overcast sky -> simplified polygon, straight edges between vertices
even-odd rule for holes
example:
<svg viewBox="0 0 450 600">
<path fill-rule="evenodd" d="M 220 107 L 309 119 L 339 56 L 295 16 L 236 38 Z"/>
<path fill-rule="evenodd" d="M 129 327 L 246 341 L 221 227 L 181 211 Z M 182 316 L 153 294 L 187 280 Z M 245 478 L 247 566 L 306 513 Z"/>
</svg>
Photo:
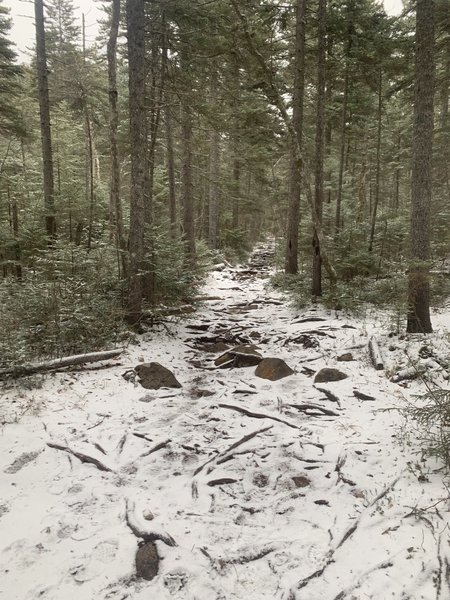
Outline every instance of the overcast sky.
<svg viewBox="0 0 450 600">
<path fill-rule="evenodd" d="M 11 16 L 13 20 L 13 26 L 11 32 L 11 37 L 17 47 L 21 60 L 27 60 L 27 53 L 33 47 L 34 41 L 34 5 L 32 0 L 4 0 L 4 4 L 11 9 Z M 74 0 L 74 4 L 79 22 L 81 27 L 81 14 L 85 13 L 86 33 L 87 43 L 94 40 L 97 32 L 97 28 L 96 21 L 101 13 L 96 3 L 92 0 Z M 402 9 L 402 0 L 384 0 L 385 11 L 389 14 L 399 14 Z"/>
</svg>

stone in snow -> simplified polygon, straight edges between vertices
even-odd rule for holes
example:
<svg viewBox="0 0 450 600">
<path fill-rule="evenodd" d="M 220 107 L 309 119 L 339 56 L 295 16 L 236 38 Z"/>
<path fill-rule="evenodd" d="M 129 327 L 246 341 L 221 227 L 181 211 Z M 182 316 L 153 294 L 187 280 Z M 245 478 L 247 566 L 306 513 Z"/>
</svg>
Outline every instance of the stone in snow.
<svg viewBox="0 0 450 600">
<path fill-rule="evenodd" d="M 333 368 L 329 368 L 325 367 L 320 370 L 315 376 L 314 383 L 323 383 L 339 381 L 347 378 L 349 376 L 337 369 Z"/>
<path fill-rule="evenodd" d="M 178 388 L 182 387 L 171 371 L 160 364 L 155 362 L 147 363 L 140 364 L 135 367 L 135 370 L 139 378 L 139 383 L 146 389 L 158 389 L 163 387 L 174 388 Z"/>
<path fill-rule="evenodd" d="M 337 361 L 342 362 L 349 362 L 354 360 L 353 354 L 351 352 L 347 352 L 337 357 Z"/>
<path fill-rule="evenodd" d="M 136 572 L 136 576 L 148 580 L 152 580 L 157 575 L 159 566 L 159 557 L 155 543 L 151 541 L 140 544 L 135 556 Z"/>
<path fill-rule="evenodd" d="M 217 366 L 244 367 L 256 366 L 262 359 L 262 355 L 257 350 L 257 346 L 250 344 L 248 345 L 239 345 L 232 348 L 214 360 L 214 364 Z"/>
<path fill-rule="evenodd" d="M 261 378 L 270 380 L 271 381 L 275 381 L 294 374 L 294 372 L 282 359 L 276 358 L 264 358 L 259 364 L 255 371 L 255 375 Z"/>
</svg>

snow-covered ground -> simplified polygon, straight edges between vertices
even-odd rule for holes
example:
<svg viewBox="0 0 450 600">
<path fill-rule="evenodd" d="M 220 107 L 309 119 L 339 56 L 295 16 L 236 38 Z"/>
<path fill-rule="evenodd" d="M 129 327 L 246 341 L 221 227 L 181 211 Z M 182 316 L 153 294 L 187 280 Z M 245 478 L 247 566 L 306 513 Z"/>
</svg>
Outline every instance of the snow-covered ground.
<svg viewBox="0 0 450 600">
<path fill-rule="evenodd" d="M 398 410 L 425 388 L 419 381 L 393 383 L 388 376 L 410 366 L 411 354 L 424 346 L 422 336 L 389 336 L 389 318 L 369 313 L 361 320 L 315 308 L 302 312 L 290 308 L 281 295 L 267 287 L 267 270 L 256 276 L 241 268 L 212 272 L 203 293 L 220 299 L 207 300 L 197 313 L 142 336 L 139 344 L 127 348 L 118 366 L 45 375 L 41 388 L 26 389 L 23 381 L 2 391 L 0 453 L 0 598 L 6 600 L 163 600 L 171 598 L 191 600 L 343 600 L 450 600 L 449 494 L 441 464 L 422 459 L 418 442 L 404 428 L 404 420 Z M 255 368 L 216 369 L 208 344 L 219 341 L 256 344 L 264 357 L 283 358 L 296 374 L 273 382 L 254 376 Z M 146 390 L 121 376 L 141 362 L 157 362 L 172 370 L 183 387 L 179 389 Z M 127 523 L 131 518 L 155 538 L 161 560 L 158 575 L 151 581 L 136 577 L 135 556 L 139 541 Z M 434 316 L 436 331 L 424 345 L 443 355 L 448 348 L 449 310 Z M 374 370 L 366 347 L 372 334 L 378 339 L 387 365 L 384 371 Z M 324 366 L 340 368 L 349 377 L 339 382 L 314 384 L 314 374 Z M 439 364 L 425 356 L 432 377 L 442 385 L 448 385 Z M 97 467 L 47 443 L 59 445 L 98 460 Z M 299 410 L 289 405 L 316 404 L 332 414 Z M 336 362 L 343 353 L 351 353 L 354 361 Z M 354 395 L 355 390 L 375 399 L 363 400 Z"/>
</svg>

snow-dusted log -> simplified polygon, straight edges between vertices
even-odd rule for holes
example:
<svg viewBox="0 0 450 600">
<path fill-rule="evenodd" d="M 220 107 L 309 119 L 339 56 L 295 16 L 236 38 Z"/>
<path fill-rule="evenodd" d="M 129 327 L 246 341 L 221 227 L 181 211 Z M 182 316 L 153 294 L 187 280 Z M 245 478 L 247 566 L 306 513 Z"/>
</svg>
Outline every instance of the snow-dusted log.
<svg viewBox="0 0 450 600">
<path fill-rule="evenodd" d="M 369 352 L 371 360 L 373 365 L 376 370 L 384 370 L 384 362 L 382 356 L 381 351 L 375 338 L 373 336 L 369 341 Z"/>
<path fill-rule="evenodd" d="M 0 379 L 11 377 L 15 378 L 37 373 L 51 371 L 69 367 L 108 360 L 118 357 L 122 353 L 123 349 L 116 349 L 107 351 L 82 354 L 69 356 L 40 363 L 33 363 L 22 365 L 0 370 Z"/>
</svg>

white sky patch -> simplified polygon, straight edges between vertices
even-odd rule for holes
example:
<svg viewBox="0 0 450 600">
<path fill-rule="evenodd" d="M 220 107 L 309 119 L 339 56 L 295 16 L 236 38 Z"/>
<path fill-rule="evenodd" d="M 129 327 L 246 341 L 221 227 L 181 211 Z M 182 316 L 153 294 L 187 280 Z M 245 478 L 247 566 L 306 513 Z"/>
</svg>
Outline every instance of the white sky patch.
<svg viewBox="0 0 450 600">
<path fill-rule="evenodd" d="M 402 0 L 383 0 L 385 10 L 387 14 L 392 16 L 401 14 L 401 13 L 403 9 L 403 4 Z"/>
<path fill-rule="evenodd" d="M 13 21 L 10 37 L 16 45 L 16 49 L 18 53 L 20 62 L 28 62 L 30 58 L 35 42 L 34 9 L 34 3 L 27 0 L 4 0 L 4 5 L 10 9 L 10 15 Z M 82 16 L 83 12 L 85 16 L 86 38 L 87 46 L 93 43 L 98 32 L 98 20 L 102 15 L 100 8 L 93 0 L 75 0 L 74 3 L 76 19 L 81 31 Z"/>
</svg>

